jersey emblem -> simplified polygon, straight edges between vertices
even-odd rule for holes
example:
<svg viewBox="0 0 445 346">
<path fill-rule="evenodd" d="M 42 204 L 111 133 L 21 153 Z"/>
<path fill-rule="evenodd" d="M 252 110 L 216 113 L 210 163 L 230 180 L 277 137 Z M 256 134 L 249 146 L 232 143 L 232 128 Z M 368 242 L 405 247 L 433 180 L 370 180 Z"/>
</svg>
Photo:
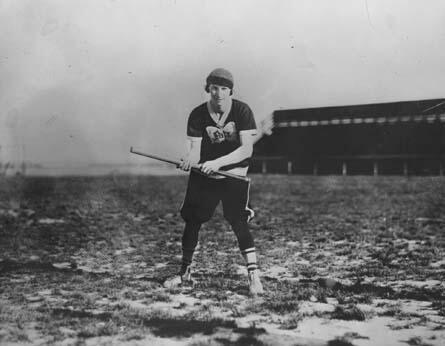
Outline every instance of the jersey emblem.
<svg viewBox="0 0 445 346">
<path fill-rule="evenodd" d="M 211 126 L 206 127 L 206 130 L 212 144 L 217 143 L 221 143 L 225 141 L 232 142 L 236 140 L 237 136 L 235 124 L 232 120 L 231 122 L 228 123 L 222 128 Z"/>
</svg>

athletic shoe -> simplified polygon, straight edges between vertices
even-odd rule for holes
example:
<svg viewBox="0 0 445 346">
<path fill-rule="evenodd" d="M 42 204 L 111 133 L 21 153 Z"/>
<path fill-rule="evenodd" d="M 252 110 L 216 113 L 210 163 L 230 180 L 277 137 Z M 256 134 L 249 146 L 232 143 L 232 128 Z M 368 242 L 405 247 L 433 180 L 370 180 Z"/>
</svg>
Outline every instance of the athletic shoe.
<svg viewBox="0 0 445 346">
<path fill-rule="evenodd" d="M 184 285 L 192 285 L 193 287 L 194 282 L 191 277 L 191 270 L 190 266 L 187 266 L 184 272 L 178 274 L 171 278 L 166 280 L 163 285 L 166 288 L 175 288 Z"/>
<path fill-rule="evenodd" d="M 255 296 L 264 293 L 263 287 L 260 280 L 259 274 L 259 270 L 255 269 L 248 272 L 249 290 L 251 295 Z"/>
</svg>

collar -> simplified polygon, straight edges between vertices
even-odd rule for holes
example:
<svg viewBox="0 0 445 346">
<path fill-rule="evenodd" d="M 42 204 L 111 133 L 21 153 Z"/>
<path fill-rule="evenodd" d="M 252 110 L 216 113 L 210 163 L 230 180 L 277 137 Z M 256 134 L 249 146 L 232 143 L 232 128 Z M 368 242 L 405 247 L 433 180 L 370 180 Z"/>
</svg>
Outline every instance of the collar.
<svg viewBox="0 0 445 346">
<path fill-rule="evenodd" d="M 207 108 L 210 116 L 217 126 L 218 127 L 222 128 L 223 127 L 228 116 L 231 110 L 232 104 L 232 99 L 229 99 L 227 110 L 220 116 L 218 113 L 214 112 L 211 106 L 210 101 L 207 102 Z"/>
</svg>

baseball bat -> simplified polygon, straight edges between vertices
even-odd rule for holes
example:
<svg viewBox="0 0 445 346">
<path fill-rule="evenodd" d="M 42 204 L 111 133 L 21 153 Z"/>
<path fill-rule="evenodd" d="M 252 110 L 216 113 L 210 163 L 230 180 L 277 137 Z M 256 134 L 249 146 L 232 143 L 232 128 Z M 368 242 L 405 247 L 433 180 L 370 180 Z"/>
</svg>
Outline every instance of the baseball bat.
<svg viewBox="0 0 445 346">
<path fill-rule="evenodd" d="M 130 153 L 154 159 L 160 161 L 172 164 L 179 166 L 181 162 L 179 161 L 166 158 L 151 154 L 149 154 L 133 150 L 133 147 L 130 147 Z M 212 173 L 215 174 L 220 175 L 229 178 L 240 180 L 245 182 L 249 182 L 250 178 L 243 176 L 241 176 L 227 172 L 219 170 Z M 197 165 L 193 165 L 191 169 L 201 172 L 200 168 L 201 167 Z M 207 174 L 201 173 L 205 175 Z"/>
</svg>

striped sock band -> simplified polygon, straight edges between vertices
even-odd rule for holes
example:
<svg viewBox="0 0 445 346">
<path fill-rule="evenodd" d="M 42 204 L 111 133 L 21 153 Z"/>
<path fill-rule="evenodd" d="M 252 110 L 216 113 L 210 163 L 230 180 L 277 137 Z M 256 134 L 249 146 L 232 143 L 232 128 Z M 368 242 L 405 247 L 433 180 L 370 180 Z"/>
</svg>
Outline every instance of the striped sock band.
<svg viewBox="0 0 445 346">
<path fill-rule="evenodd" d="M 258 269 L 258 267 L 257 263 L 247 263 L 247 268 L 248 272 Z"/>
<path fill-rule="evenodd" d="M 256 254 L 256 251 L 254 247 L 246 249 L 245 249 L 241 251 L 242 254 L 246 262 L 246 264 L 248 272 L 258 269 Z"/>
<path fill-rule="evenodd" d="M 255 247 L 250 248 L 246 249 L 245 249 L 241 251 L 242 255 L 245 256 L 249 254 L 250 253 L 255 253 L 256 250 Z"/>
</svg>

